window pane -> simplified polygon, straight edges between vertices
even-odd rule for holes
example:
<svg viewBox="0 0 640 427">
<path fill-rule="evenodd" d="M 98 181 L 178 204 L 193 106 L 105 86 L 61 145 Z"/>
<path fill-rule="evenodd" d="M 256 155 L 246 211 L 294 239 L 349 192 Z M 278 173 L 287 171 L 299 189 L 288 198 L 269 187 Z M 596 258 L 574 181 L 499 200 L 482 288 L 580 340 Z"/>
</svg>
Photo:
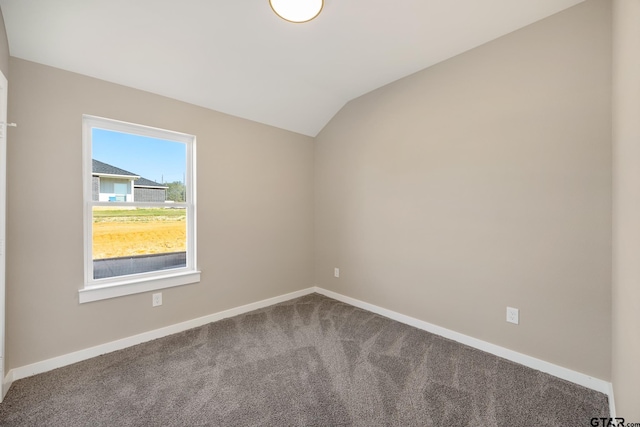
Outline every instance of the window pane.
<svg viewBox="0 0 640 427">
<path fill-rule="evenodd" d="M 92 200 L 127 202 L 137 201 L 152 202 L 187 202 L 186 175 L 186 165 L 187 147 L 185 143 L 99 128 L 91 128 L 92 169 L 93 182 L 98 182 L 99 194 L 95 195 L 96 185 L 93 188 Z"/>
<path fill-rule="evenodd" d="M 80 292 L 81 303 L 198 282 L 201 276 L 197 266 L 195 242 L 196 231 L 195 204 L 195 154 L 196 136 L 184 133 L 87 115 L 83 115 L 82 127 L 85 251 L 85 286 Z"/>
<path fill-rule="evenodd" d="M 113 180 L 109 180 L 105 178 L 100 179 L 98 178 L 99 179 L 100 187 L 100 192 L 103 193 L 114 193 L 114 184 Z"/>
<path fill-rule="evenodd" d="M 119 208 L 93 207 L 92 238 L 93 242 L 92 253 L 94 271 L 93 278 L 98 279 L 154 271 L 186 267 L 187 232 L 186 209 L 180 208 Z"/>
<path fill-rule="evenodd" d="M 128 186 L 129 188 L 128 183 L 118 182 L 114 182 L 114 193 L 117 195 L 126 195 L 129 193 Z"/>
</svg>

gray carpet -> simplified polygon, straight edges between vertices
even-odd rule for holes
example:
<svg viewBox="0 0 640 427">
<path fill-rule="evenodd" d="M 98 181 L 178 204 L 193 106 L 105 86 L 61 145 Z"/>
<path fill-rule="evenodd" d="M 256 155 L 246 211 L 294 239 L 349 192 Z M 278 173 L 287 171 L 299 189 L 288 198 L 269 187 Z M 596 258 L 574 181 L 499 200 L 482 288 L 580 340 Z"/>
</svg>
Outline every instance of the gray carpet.
<svg viewBox="0 0 640 427">
<path fill-rule="evenodd" d="M 317 294 L 307 296 L 119 351 L 15 382 L 0 407 L 0 426 L 401 426 L 589 426 L 591 417 L 608 417 L 607 396 L 420 330 Z"/>
</svg>

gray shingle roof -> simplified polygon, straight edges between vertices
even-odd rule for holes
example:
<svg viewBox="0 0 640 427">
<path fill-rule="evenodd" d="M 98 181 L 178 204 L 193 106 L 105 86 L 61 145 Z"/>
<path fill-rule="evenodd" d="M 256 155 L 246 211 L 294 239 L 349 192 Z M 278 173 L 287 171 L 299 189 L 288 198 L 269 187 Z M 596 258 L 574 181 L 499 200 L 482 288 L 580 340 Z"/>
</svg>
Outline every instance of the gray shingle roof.
<svg viewBox="0 0 640 427">
<path fill-rule="evenodd" d="M 138 176 L 138 175 L 122 169 L 113 166 L 99 161 L 92 158 L 92 169 L 94 174 L 122 175 L 127 176 Z"/>
<path fill-rule="evenodd" d="M 131 172 L 127 171 L 105 163 L 94 159 L 92 159 L 92 168 L 94 174 L 117 175 L 125 176 L 138 177 L 134 182 L 134 187 L 151 187 L 168 188 L 166 185 L 149 180 Z"/>
<path fill-rule="evenodd" d="M 140 178 L 134 181 L 134 187 L 151 187 L 168 188 L 166 185 L 152 181 L 142 177 L 140 177 Z"/>
</svg>

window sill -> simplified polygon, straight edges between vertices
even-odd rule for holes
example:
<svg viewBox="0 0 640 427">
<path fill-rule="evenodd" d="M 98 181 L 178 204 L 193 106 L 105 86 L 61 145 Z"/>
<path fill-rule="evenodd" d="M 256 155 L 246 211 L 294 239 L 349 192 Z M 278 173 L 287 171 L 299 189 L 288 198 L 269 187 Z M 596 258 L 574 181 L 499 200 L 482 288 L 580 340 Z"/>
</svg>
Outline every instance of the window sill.
<svg viewBox="0 0 640 427">
<path fill-rule="evenodd" d="M 196 283 L 200 281 L 200 271 L 191 271 L 167 275 L 160 277 L 129 279 L 98 286 L 87 287 L 78 291 L 80 304 L 123 296 L 190 284 Z"/>
</svg>

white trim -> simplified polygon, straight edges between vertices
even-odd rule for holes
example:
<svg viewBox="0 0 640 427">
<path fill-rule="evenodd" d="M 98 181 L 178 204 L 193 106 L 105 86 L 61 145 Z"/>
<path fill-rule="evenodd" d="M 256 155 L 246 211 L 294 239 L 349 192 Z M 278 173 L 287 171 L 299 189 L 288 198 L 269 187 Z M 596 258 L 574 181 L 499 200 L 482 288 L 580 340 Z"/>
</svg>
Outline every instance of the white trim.
<svg viewBox="0 0 640 427">
<path fill-rule="evenodd" d="M 186 285 L 200 282 L 200 271 L 188 271 L 186 272 L 173 274 L 169 275 L 165 273 L 160 276 L 157 272 L 153 272 L 154 276 L 135 279 L 135 275 L 127 276 L 127 280 L 123 280 L 119 282 L 113 282 L 100 286 L 87 287 L 79 290 L 79 303 L 84 303 L 157 290 L 172 287 Z"/>
<path fill-rule="evenodd" d="M 328 290 L 316 287 L 316 292 L 326 296 L 403 323 L 435 334 L 486 352 L 574 383 L 605 394 L 610 395 L 611 383 L 600 379 L 529 356 L 506 348 L 456 332 L 418 319 L 408 316 Z"/>
<path fill-rule="evenodd" d="M 119 350 L 156 339 L 231 317 L 303 296 L 315 292 L 316 288 L 309 288 L 271 298 L 194 319 L 136 335 L 63 355 L 10 370 L 4 379 L 4 383 L 9 385 L 14 381 L 62 367 L 108 353 Z"/>
<path fill-rule="evenodd" d="M 5 334 L 6 312 L 6 237 L 6 209 L 7 187 L 7 159 L 6 155 L 7 151 L 7 98 L 8 81 L 4 75 L 0 70 L 0 121 L 2 121 L 1 127 L 0 144 L 0 317 L 0 379 L 4 375 L 5 369 Z M 0 401 L 1 403 L 8 389 L 4 384 L 0 384 Z"/>
<path fill-rule="evenodd" d="M 614 391 L 613 384 L 609 382 L 609 387 L 608 398 L 609 402 L 610 418 L 617 418 L 616 411 L 614 395 Z"/>
<path fill-rule="evenodd" d="M 103 129 L 111 131 L 115 131 L 127 133 L 131 133 L 142 136 L 147 136 L 152 138 L 188 143 L 193 139 L 193 135 L 180 132 L 163 129 L 145 125 L 138 124 L 86 114 L 83 114 L 83 119 L 85 118 L 90 121 L 92 127 Z"/>
</svg>

